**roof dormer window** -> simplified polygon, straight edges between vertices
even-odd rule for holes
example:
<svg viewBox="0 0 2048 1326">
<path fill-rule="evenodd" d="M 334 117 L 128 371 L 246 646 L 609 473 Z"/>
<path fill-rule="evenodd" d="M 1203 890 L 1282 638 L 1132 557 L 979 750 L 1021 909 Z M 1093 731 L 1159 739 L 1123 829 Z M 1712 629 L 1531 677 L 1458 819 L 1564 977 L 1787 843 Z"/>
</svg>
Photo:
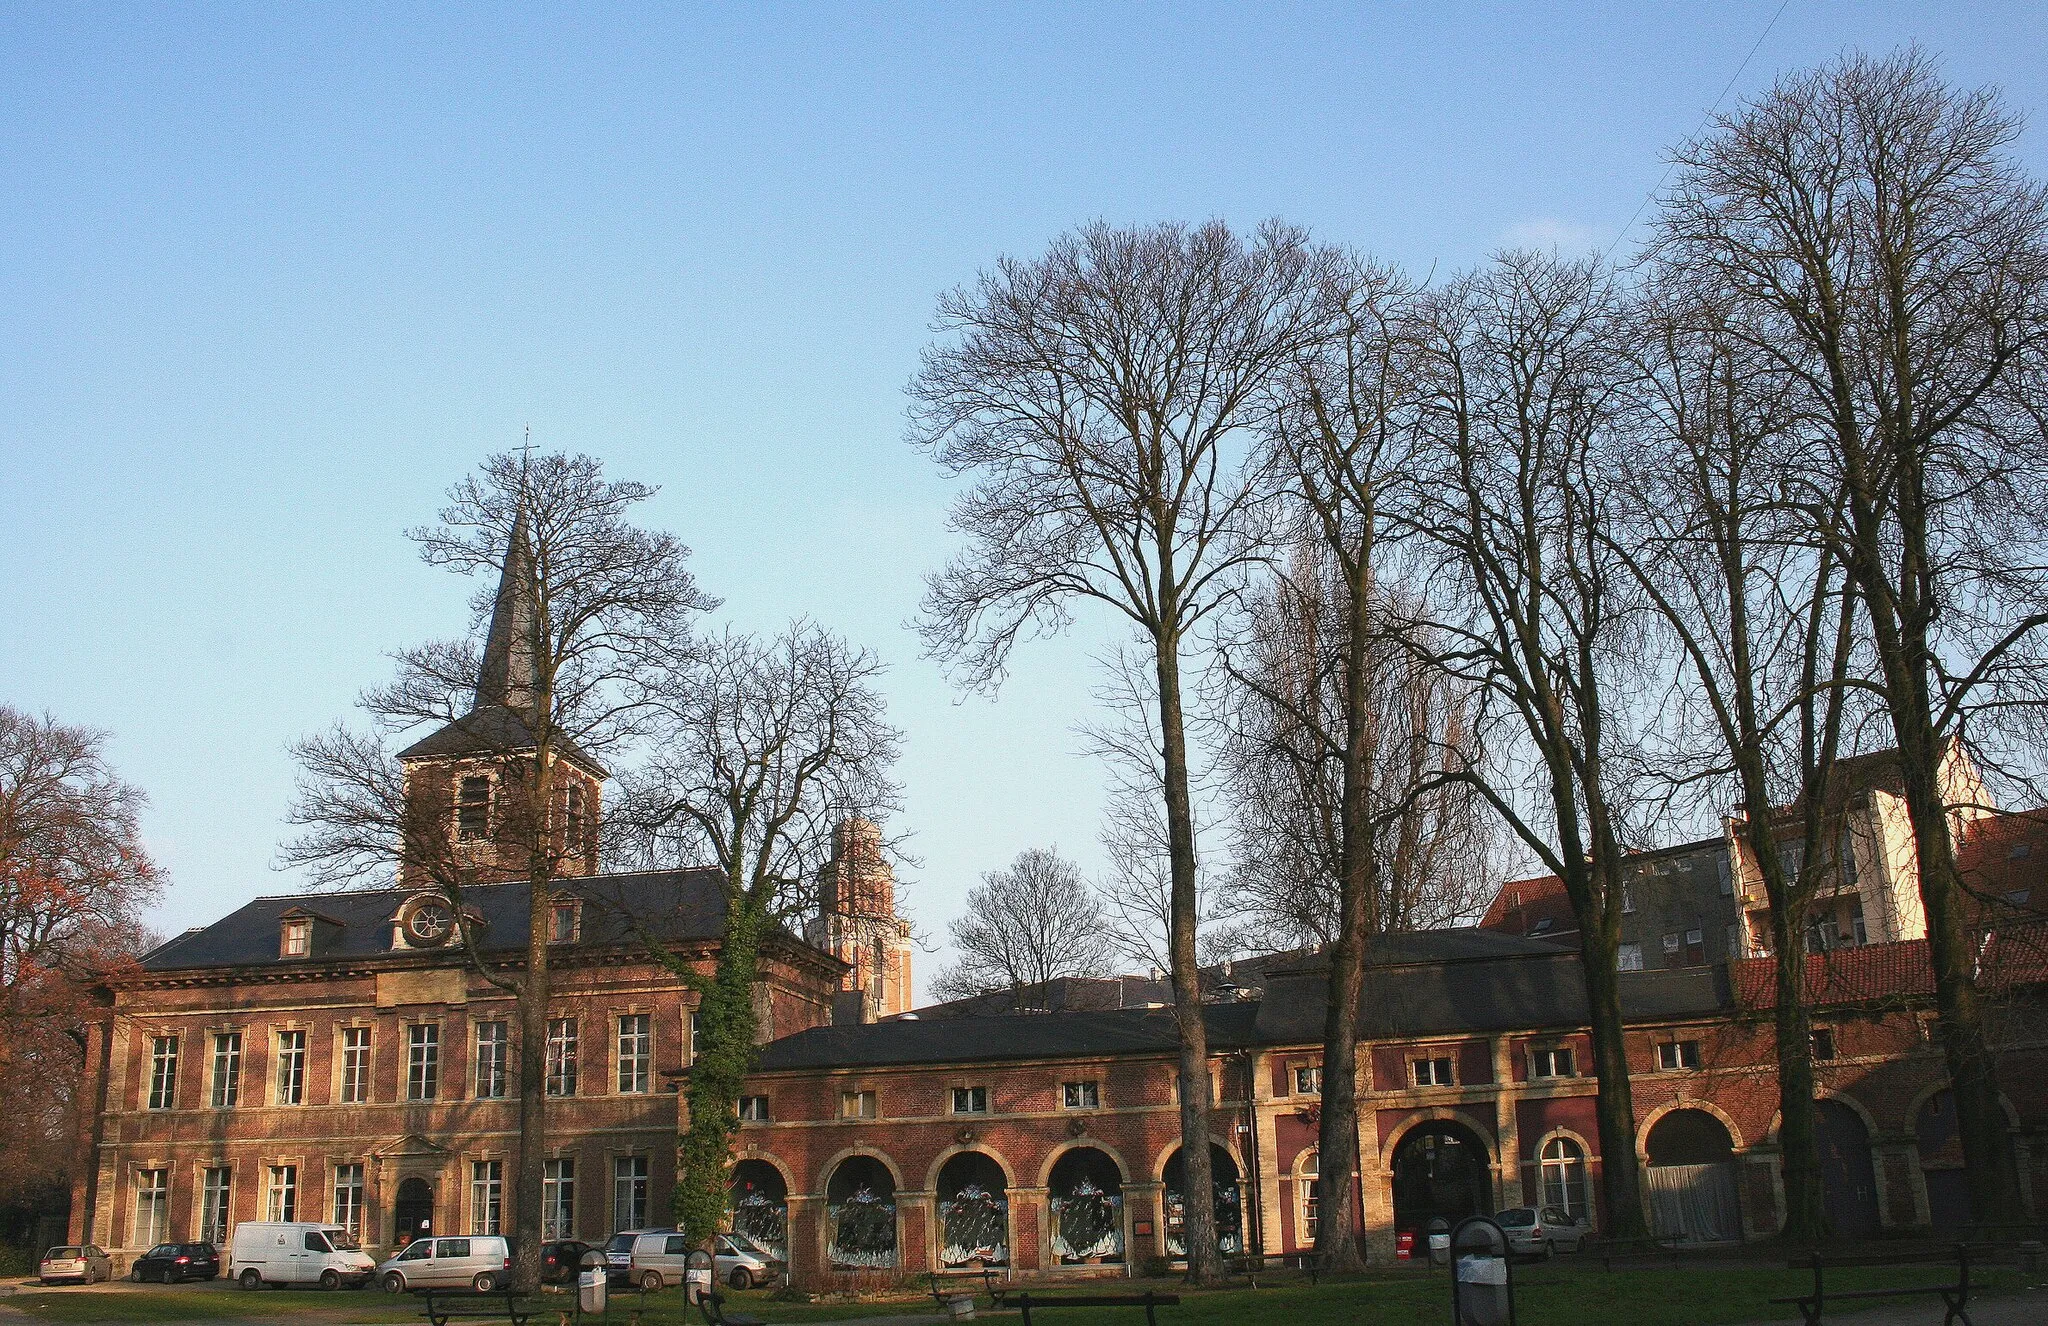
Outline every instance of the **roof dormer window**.
<svg viewBox="0 0 2048 1326">
<path fill-rule="evenodd" d="M 459 787 L 456 826 L 457 838 L 463 840 L 481 839 L 489 835 L 491 782 L 488 776 L 474 775 L 462 778 Z"/>
<path fill-rule="evenodd" d="M 281 956 L 288 958 L 306 957 L 310 954 L 312 921 L 308 918 L 300 917 L 283 920 L 281 928 Z"/>
<path fill-rule="evenodd" d="M 575 901 L 556 901 L 552 906 L 550 921 L 549 940 L 553 943 L 570 943 L 576 941 L 580 907 Z"/>
</svg>

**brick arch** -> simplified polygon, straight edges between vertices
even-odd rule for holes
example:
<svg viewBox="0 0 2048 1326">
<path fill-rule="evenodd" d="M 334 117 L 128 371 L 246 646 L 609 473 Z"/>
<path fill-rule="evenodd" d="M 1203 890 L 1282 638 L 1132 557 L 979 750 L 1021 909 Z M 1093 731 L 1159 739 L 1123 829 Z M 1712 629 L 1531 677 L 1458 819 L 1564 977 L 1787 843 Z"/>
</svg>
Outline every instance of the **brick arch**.
<svg viewBox="0 0 2048 1326">
<path fill-rule="evenodd" d="M 1379 1167 L 1383 1174 L 1391 1174 L 1393 1155 L 1410 1133 L 1420 1126 L 1434 1122 L 1454 1122 L 1472 1132 L 1480 1141 L 1487 1154 L 1489 1167 L 1497 1173 L 1499 1164 L 1499 1142 L 1491 1127 L 1472 1114 L 1454 1107 L 1436 1106 L 1416 1111 L 1408 1117 L 1379 1150 Z"/>
<path fill-rule="evenodd" d="M 1117 1148 L 1105 1141 L 1088 1135 L 1071 1138 L 1048 1153 L 1040 1166 L 1035 1186 L 1044 1189 L 1049 1187 L 1051 1172 L 1064 1155 L 1076 1149 L 1093 1149 L 1107 1156 L 1118 1168 L 1121 1184 L 1146 1181 L 1135 1176 L 1135 1172 L 1127 1159 Z"/>
<path fill-rule="evenodd" d="M 1745 1140 L 1744 1133 L 1729 1114 L 1719 1106 L 1709 1101 L 1687 1098 L 1661 1104 L 1639 1120 L 1635 1141 L 1638 1164 L 1648 1167 L 1647 1139 L 1651 1130 L 1666 1115 L 1683 1110 L 1698 1110 L 1716 1118 L 1727 1131 L 1731 1145 L 1731 1151 L 1738 1155 L 1748 1150 L 1751 1144 Z"/>
<path fill-rule="evenodd" d="M 1945 1077 L 1939 1081 L 1924 1088 L 1911 1098 L 1903 1122 L 1905 1132 L 1916 1134 L 1920 1113 L 1928 1102 L 1942 1091 L 1952 1090 L 1953 1083 Z M 2008 1132 L 2018 1132 L 2022 1126 L 2019 1114 L 2009 1097 L 2002 1090 L 1998 1097 L 1999 1104 L 2006 1118 Z"/>
<path fill-rule="evenodd" d="M 1182 1144 L 1177 1136 L 1155 1153 L 1151 1167 L 1147 1172 L 1146 1182 L 1164 1182 L 1164 1167 Z M 1234 1145 L 1211 1133 L 1211 1144 L 1223 1150 L 1237 1167 L 1240 1180 L 1244 1180 L 1248 1173 L 1242 1156 Z"/>
<path fill-rule="evenodd" d="M 1834 1100 L 1846 1106 L 1860 1118 L 1873 1142 L 1883 1131 L 1867 1107 L 1859 1100 L 1846 1092 L 1815 1086 L 1815 1100 Z M 1783 1118 L 1781 1108 L 1774 1111 L 1762 1139 L 1764 1144 L 1775 1144 L 1780 1140 Z"/>
<path fill-rule="evenodd" d="M 978 1141 L 967 1143 L 955 1143 L 940 1151 L 929 1165 L 924 1191 L 936 1194 L 939 1175 L 946 1163 L 958 1155 L 972 1153 L 984 1154 L 995 1163 L 1004 1175 L 1006 1188 L 1013 1189 L 1017 1186 L 1015 1166 L 996 1148 Z"/>
<path fill-rule="evenodd" d="M 760 1161 L 768 1164 L 779 1173 L 784 1183 L 787 1196 L 791 1198 L 812 1195 L 800 1192 L 793 1170 L 778 1157 L 769 1151 L 750 1148 L 735 1152 L 731 1159 L 734 1166 L 743 1161 Z M 822 1186 L 816 1194 L 822 1196 Z M 832 1163 L 838 1163 L 836 1158 Z"/>
<path fill-rule="evenodd" d="M 911 1190 L 905 1183 L 901 1167 L 895 1160 L 880 1148 L 869 1145 L 859 1144 L 842 1149 L 829 1157 L 819 1169 L 816 1193 L 822 1198 L 827 1193 L 832 1175 L 845 1160 L 857 1156 L 863 1156 L 877 1160 L 889 1173 L 896 1192 L 899 1196 Z"/>
</svg>

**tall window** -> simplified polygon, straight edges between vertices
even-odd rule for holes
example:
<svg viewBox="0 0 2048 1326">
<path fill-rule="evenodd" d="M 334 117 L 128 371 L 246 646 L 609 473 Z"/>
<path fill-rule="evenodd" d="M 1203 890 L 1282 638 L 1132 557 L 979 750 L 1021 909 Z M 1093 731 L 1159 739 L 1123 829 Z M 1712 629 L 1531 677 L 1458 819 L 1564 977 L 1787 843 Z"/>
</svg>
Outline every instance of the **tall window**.
<svg viewBox="0 0 2048 1326">
<path fill-rule="evenodd" d="M 692 1009 L 689 1014 L 688 1022 L 689 1040 L 687 1058 L 687 1065 L 694 1065 L 697 1061 L 701 1022 L 701 1016 L 698 1010 Z"/>
<path fill-rule="evenodd" d="M 507 1025 L 504 1021 L 480 1022 L 475 1027 L 476 1050 L 475 1057 L 475 1096 L 479 1099 L 501 1099 L 508 1094 L 508 1052 Z"/>
<path fill-rule="evenodd" d="M 149 1247 L 165 1240 L 168 1235 L 168 1171 L 164 1169 L 148 1169 L 136 1171 L 133 1241 L 136 1246 Z"/>
<path fill-rule="evenodd" d="M 306 1032 L 302 1030 L 290 1030 L 277 1033 L 277 1051 L 275 1071 L 275 1102 L 280 1105 L 298 1105 L 304 1102 L 304 1088 L 306 1045 Z"/>
<path fill-rule="evenodd" d="M 151 1072 L 147 1107 L 154 1110 L 166 1110 L 174 1107 L 177 1075 L 179 1037 L 173 1035 L 153 1037 L 152 1041 Z"/>
<path fill-rule="evenodd" d="M 1583 1151 L 1576 1143 L 1567 1138 L 1557 1137 L 1544 1144 L 1540 1157 L 1543 1203 L 1563 1210 L 1575 1219 L 1590 1210 L 1585 1187 L 1585 1163 Z"/>
<path fill-rule="evenodd" d="M 650 1088 L 652 1051 L 651 1016 L 647 1014 L 620 1015 L 618 1031 L 618 1091 L 622 1093 L 646 1093 Z M 621 1228 L 632 1228 L 637 1226 L 617 1226 Z"/>
<path fill-rule="evenodd" d="M 578 1049 L 577 1020 L 573 1018 L 549 1019 L 546 1053 L 545 1093 L 550 1096 L 575 1096 L 577 1087 L 577 1067 Z"/>
<path fill-rule="evenodd" d="M 568 852 L 573 855 L 582 852 L 586 833 L 584 794 L 581 784 L 573 781 L 568 784 L 566 795 L 567 824 L 566 843 Z"/>
<path fill-rule="evenodd" d="M 295 1165 L 269 1166 L 265 1194 L 265 1211 L 267 1221 L 296 1221 L 297 1169 Z"/>
<path fill-rule="evenodd" d="M 198 1239 L 223 1248 L 228 1246 L 229 1220 L 232 1207 L 232 1169 L 224 1166 L 205 1168 L 202 1178 L 202 1199 Z"/>
<path fill-rule="evenodd" d="M 624 1156 L 614 1159 L 615 1183 L 613 1228 L 620 1230 L 645 1228 L 648 1213 L 649 1159 L 644 1156 Z"/>
<path fill-rule="evenodd" d="M 503 1185 L 502 1160 L 487 1160 L 472 1162 L 472 1178 L 470 1231 L 472 1235 L 496 1235 L 502 1233 L 502 1191 Z"/>
<path fill-rule="evenodd" d="M 573 1237 L 575 1177 L 575 1162 L 571 1157 L 544 1161 L 542 1217 L 543 1221 L 542 1238 L 547 1241 Z"/>
<path fill-rule="evenodd" d="M 292 920 L 284 923 L 282 928 L 281 951 L 284 957 L 306 957 L 310 951 L 311 922 L 306 920 Z"/>
<path fill-rule="evenodd" d="M 242 1046 L 241 1032 L 224 1032 L 213 1035 L 211 1103 L 215 1109 L 232 1109 L 238 1105 Z"/>
<path fill-rule="evenodd" d="M 457 815 L 457 836 L 461 839 L 479 839 L 487 836 L 489 830 L 491 785 L 487 776 L 471 776 L 461 779 Z"/>
<path fill-rule="evenodd" d="M 349 1027 L 342 1030 L 342 1066 L 341 1099 L 342 1103 L 362 1103 L 368 1101 L 370 1089 L 370 1029 L 366 1027 Z"/>
<path fill-rule="evenodd" d="M 1302 1161 L 1298 1186 L 1298 1192 L 1301 1209 L 1302 1237 L 1300 1242 L 1312 1245 L 1317 1235 L 1319 1207 L 1319 1154 L 1311 1151 Z"/>
<path fill-rule="evenodd" d="M 331 1216 L 332 1222 L 348 1231 L 350 1235 L 359 1238 L 362 1231 L 364 1204 L 364 1169 L 361 1163 L 345 1163 L 334 1166 Z"/>
<path fill-rule="evenodd" d="M 414 1101 L 432 1101 L 438 1095 L 438 1023 L 412 1024 L 408 1029 L 408 1055 L 407 1098 Z"/>
<path fill-rule="evenodd" d="M 550 916 L 550 943 L 571 943 L 576 939 L 579 906 L 573 902 L 560 902 L 553 905 Z"/>
</svg>

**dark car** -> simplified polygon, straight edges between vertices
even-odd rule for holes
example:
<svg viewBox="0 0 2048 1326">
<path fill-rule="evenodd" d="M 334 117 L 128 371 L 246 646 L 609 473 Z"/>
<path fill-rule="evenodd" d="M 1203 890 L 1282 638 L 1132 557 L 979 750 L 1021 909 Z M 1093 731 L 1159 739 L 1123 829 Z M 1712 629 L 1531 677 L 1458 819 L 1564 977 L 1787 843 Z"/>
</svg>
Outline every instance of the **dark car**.
<svg viewBox="0 0 2048 1326">
<path fill-rule="evenodd" d="M 136 1281 L 161 1281 L 168 1284 L 194 1279 L 209 1280 L 219 1277 L 222 1268 L 218 1251 L 211 1243 L 168 1243 L 156 1245 L 134 1261 L 130 1271 L 130 1279 Z"/>
<path fill-rule="evenodd" d="M 541 1248 L 540 1280 L 544 1283 L 557 1284 L 575 1284 L 585 1253 L 597 1250 L 595 1246 L 578 1240 L 562 1240 L 545 1243 Z"/>
</svg>

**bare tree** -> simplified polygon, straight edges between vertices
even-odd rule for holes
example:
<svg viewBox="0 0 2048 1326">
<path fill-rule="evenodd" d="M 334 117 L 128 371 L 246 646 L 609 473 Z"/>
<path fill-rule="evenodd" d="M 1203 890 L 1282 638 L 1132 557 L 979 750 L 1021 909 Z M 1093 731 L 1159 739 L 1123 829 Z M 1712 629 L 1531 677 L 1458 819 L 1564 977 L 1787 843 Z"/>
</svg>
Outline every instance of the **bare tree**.
<svg viewBox="0 0 2048 1326">
<path fill-rule="evenodd" d="M 1064 977 L 1106 975 L 1110 950 L 1102 907 L 1075 864 L 1052 849 L 1030 848 L 1020 853 L 1007 869 L 985 873 L 982 884 L 968 893 L 966 913 L 948 927 L 958 959 L 932 981 L 932 994 L 941 999 L 958 999 L 1000 991 L 1014 991 L 1042 1007 L 1051 981 Z"/>
<path fill-rule="evenodd" d="M 1775 1021 L 1786 1239 L 1805 1242 L 1825 1234 L 1803 955 L 1816 897 L 1842 882 L 1842 798 L 1833 775 L 1857 711 L 1851 686 L 1858 671 L 1856 613 L 1831 541 L 1814 532 L 1839 520 L 1842 494 L 1825 467 L 1812 466 L 1781 379 L 1726 325 L 1719 309 L 1690 299 L 1682 289 L 1651 290 L 1640 302 L 1633 326 L 1632 403 L 1607 467 L 1620 498 L 1608 536 L 1612 553 L 1638 580 L 1683 665 L 1672 689 L 1665 774 L 1679 794 L 1734 794 L 1742 833 L 1766 899 L 1776 963 Z M 1796 816 L 1802 860 L 1795 871 L 1782 860 L 1783 806 Z"/>
<path fill-rule="evenodd" d="M 117 776 L 106 757 L 107 734 L 0 705 L 0 1203 L 61 1199 L 66 1187 L 74 1123 L 82 1077 L 87 1024 L 96 1015 L 91 989 L 110 974 L 129 968 L 147 946 L 137 914 L 162 891 L 162 877 L 141 843 L 138 815 L 146 797 Z"/>
<path fill-rule="evenodd" d="M 1221 602 L 1234 569 L 1255 553 L 1256 487 L 1240 460 L 1242 436 L 1266 383 L 1297 356 L 1311 334 L 1316 255 L 1300 232 L 1269 224 L 1249 244 L 1220 223 L 1124 230 L 1097 223 L 1060 239 L 1037 261 L 1004 260 L 975 286 L 942 297 L 936 326 L 945 339 L 929 348 L 913 388 L 912 439 L 950 473 L 975 477 L 952 511 L 970 547 L 930 580 L 921 624 L 928 649 L 953 661 L 969 685 L 994 686 L 1021 635 L 1063 627 L 1076 601 L 1094 601 L 1122 616 L 1151 653 L 1156 682 L 1171 888 L 1171 966 L 1180 1043 L 1182 1151 L 1190 1193 L 1209 1190 L 1209 1065 L 1197 968 L 1197 863 L 1183 702 L 1183 670 L 1196 626 Z M 1188 1204 L 1189 1278 L 1206 1283 L 1219 1274 L 1216 1232 L 1208 1202 Z"/>
<path fill-rule="evenodd" d="M 599 829 L 589 821 L 596 799 L 571 798 L 573 781 L 603 777 L 602 757 L 631 741 L 645 716 L 649 680 L 677 657 L 693 614 L 710 606 L 684 566 L 689 550 L 671 535 L 634 528 L 626 513 L 656 491 L 645 484 L 608 480 L 592 457 L 498 455 L 453 488 L 439 525 L 410 531 L 426 562 L 465 574 L 497 572 L 497 584 L 477 592 L 470 637 L 404 650 L 394 683 L 365 694 L 359 704 L 383 734 L 435 725 L 468 758 L 496 762 L 509 792 L 483 842 L 458 833 L 454 789 L 439 779 L 410 779 L 379 736 L 336 729 L 294 745 L 303 772 L 289 820 L 304 831 L 281 852 L 284 864 L 305 867 L 318 885 L 386 887 L 392 880 L 440 891 L 454 906 L 457 934 L 478 974 L 514 1000 L 518 1030 L 518 1146 L 513 1195 L 514 1279 L 524 1289 L 538 1283 L 546 1134 L 545 1057 L 550 979 L 549 923 L 558 880 L 593 873 Z M 476 885 L 509 880 L 525 882 L 529 917 L 523 957 L 514 970 L 483 959 L 462 898 Z"/>
<path fill-rule="evenodd" d="M 1944 1048 L 1956 1098 L 1974 1216 L 1986 1222 L 2018 1218 L 2018 1185 L 1976 978 L 1970 918 L 1957 872 L 1947 760 L 1966 738 L 1983 749 L 2009 716 L 2048 699 L 2042 628 L 2048 624 L 2048 441 L 2044 441 L 2043 349 L 2048 335 L 2048 195 L 2009 154 L 2020 125 L 1994 92 L 1949 87 L 1928 55 L 1911 49 L 1882 59 L 1856 55 L 1787 78 L 1675 154 L 1680 175 L 1660 215 L 1658 252 L 1669 269 L 1737 312 L 1730 321 L 1785 380 L 1822 463 L 1844 494 L 1840 523 L 1821 526 L 1863 603 L 1913 829 Z"/>
<path fill-rule="evenodd" d="M 1435 551 L 1431 612 L 1435 663 L 1477 687 L 1477 736 L 1508 739 L 1514 751 L 1488 750 L 1463 772 L 1524 845 L 1561 879 L 1578 922 L 1596 1076 L 1603 1183 L 1612 1234 L 1632 1238 L 1646 1231 L 1615 961 L 1623 904 L 1626 771 L 1616 765 L 1631 748 L 1626 700 L 1638 666 L 1635 587 L 1601 535 L 1610 519 L 1597 442 L 1612 413 L 1614 292 L 1610 277 L 1598 264 L 1508 252 L 1444 293 L 1421 340 L 1430 395 L 1423 413 L 1424 496 L 1404 519 Z M 1541 790 L 1526 798 L 1516 791 L 1527 782 Z"/>
<path fill-rule="evenodd" d="M 1223 763 L 1235 812 L 1237 858 L 1232 903 L 1307 943 L 1328 945 L 1329 968 L 1318 1163 L 1327 1200 L 1317 1233 L 1318 1254 L 1331 1270 L 1363 1269 L 1353 1192 L 1358 1163 L 1357 1053 L 1359 1009 L 1369 937 L 1461 911 L 1483 874 L 1484 836 L 1475 798 L 1459 771 L 1476 752 L 1447 753 L 1469 739 L 1468 684 L 1429 664 L 1407 646 L 1412 630 L 1397 514 L 1410 478 L 1418 393 L 1408 305 L 1416 293 L 1392 270 L 1355 256 L 1322 269 L 1321 335 L 1276 382 L 1263 459 L 1295 549 L 1290 561 L 1243 599 L 1226 632 Z"/>
<path fill-rule="evenodd" d="M 830 857 L 835 826 L 853 816 L 877 819 L 898 806 L 900 793 L 889 774 L 900 748 L 900 734 L 885 721 L 885 702 L 874 684 L 883 668 L 874 655 L 809 622 L 799 619 L 768 639 L 728 631 L 699 645 L 690 659 L 661 677 L 647 765 L 636 775 L 627 813 L 643 854 L 659 864 L 712 865 L 722 880 L 725 917 L 716 967 L 709 980 L 650 938 L 648 949 L 702 998 L 675 1201 L 678 1224 L 694 1243 L 708 1239 L 720 1229 L 728 1201 L 728 1169 L 740 1090 L 752 1065 L 757 1035 L 756 979 L 762 946 L 776 928 L 811 904 L 807 884 Z"/>
</svg>

